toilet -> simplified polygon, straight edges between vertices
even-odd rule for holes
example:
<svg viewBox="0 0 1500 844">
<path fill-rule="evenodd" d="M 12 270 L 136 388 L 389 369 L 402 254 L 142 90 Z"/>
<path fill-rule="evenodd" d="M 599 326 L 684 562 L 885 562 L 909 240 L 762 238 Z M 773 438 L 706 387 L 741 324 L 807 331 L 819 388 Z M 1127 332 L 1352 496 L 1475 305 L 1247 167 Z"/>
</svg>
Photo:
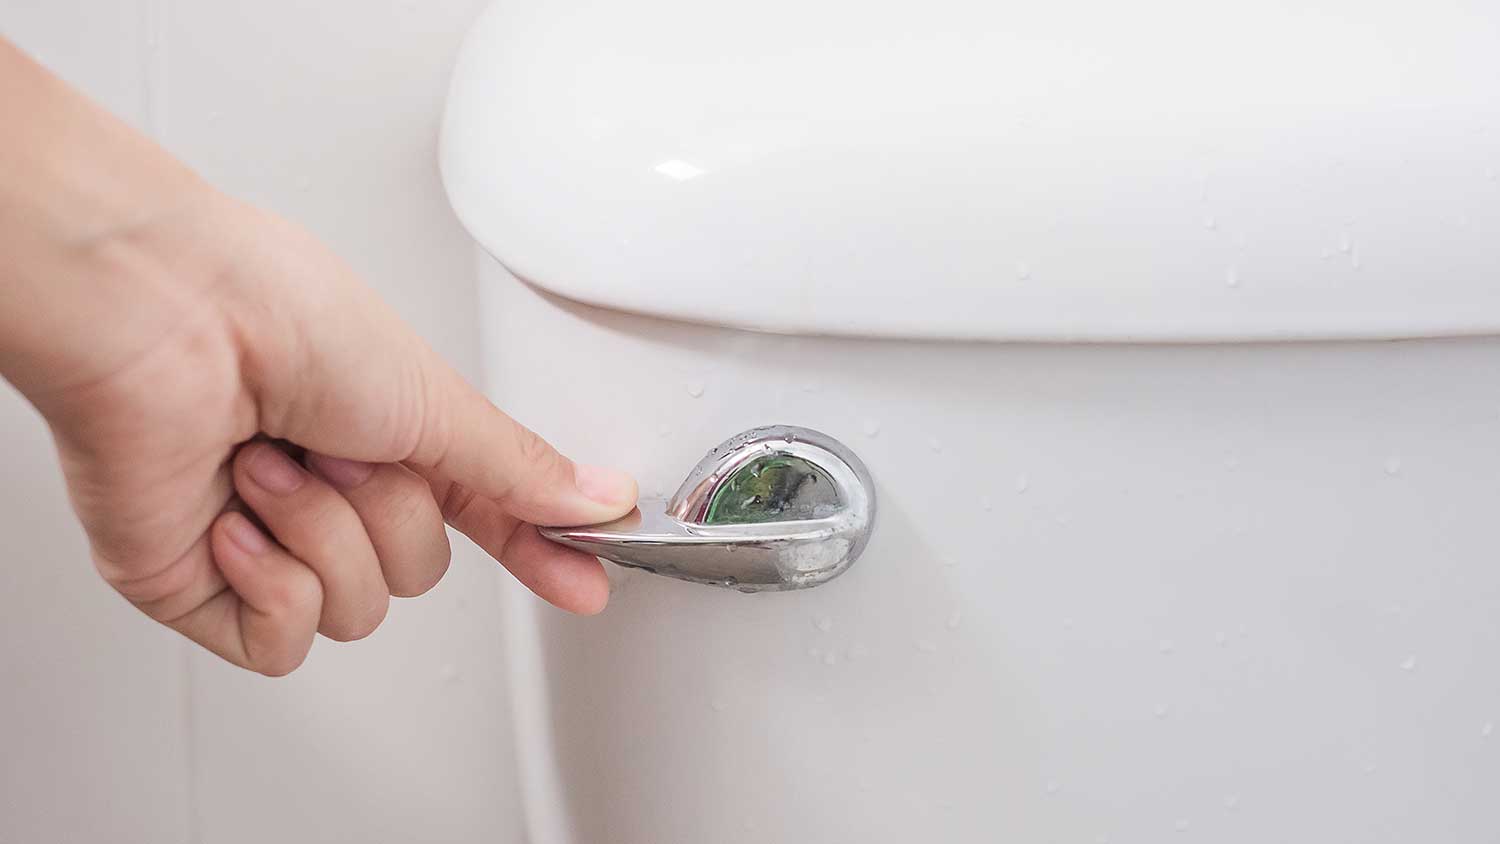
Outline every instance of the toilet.
<svg viewBox="0 0 1500 844">
<path fill-rule="evenodd" d="M 573 457 L 632 471 L 646 499 L 667 499 L 710 448 L 741 431 L 775 423 L 816 429 L 838 440 L 867 466 L 880 502 L 868 545 L 846 573 L 810 588 L 752 594 L 611 565 L 612 602 L 597 618 L 572 617 L 507 584 L 506 639 L 527 831 L 536 844 L 724 842 L 1492 841 L 1500 826 L 1500 182 L 1499 12 L 1456 3 L 1412 9 L 1341 0 L 1319 5 L 1059 2 L 698 4 L 499 0 L 477 20 L 454 67 L 440 157 L 451 204 L 476 241 L 488 395 Z"/>
</svg>

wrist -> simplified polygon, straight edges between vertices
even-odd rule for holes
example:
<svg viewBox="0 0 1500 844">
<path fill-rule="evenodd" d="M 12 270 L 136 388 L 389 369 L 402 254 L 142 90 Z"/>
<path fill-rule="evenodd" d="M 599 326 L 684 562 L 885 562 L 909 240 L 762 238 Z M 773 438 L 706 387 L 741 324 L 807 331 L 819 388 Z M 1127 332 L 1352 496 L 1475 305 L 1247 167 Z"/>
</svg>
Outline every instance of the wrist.
<svg viewBox="0 0 1500 844">
<path fill-rule="evenodd" d="M 209 257 L 205 251 L 182 248 L 199 221 L 226 203 L 212 188 L 158 146 L 90 102 L 0 38 L 0 123 L 7 127 L 0 139 L 0 362 L 0 373 L 37 404 L 37 396 L 103 377 L 172 318 L 177 280 L 205 277 L 201 271 L 183 272 L 187 263 L 203 264 Z"/>
</svg>

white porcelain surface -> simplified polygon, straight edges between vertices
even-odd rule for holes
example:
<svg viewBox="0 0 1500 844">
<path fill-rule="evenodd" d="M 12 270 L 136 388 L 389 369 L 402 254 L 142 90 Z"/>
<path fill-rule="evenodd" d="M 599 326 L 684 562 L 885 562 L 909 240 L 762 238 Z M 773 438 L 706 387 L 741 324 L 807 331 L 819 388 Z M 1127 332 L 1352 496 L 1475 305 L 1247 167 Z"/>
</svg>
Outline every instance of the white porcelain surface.
<svg viewBox="0 0 1500 844">
<path fill-rule="evenodd" d="M 660 0 L 597 4 L 570 0 L 506 0 L 492 4 L 471 32 L 452 85 L 443 144 L 444 179 L 459 215 L 487 249 L 520 276 L 569 298 L 628 310 L 774 331 L 919 337 L 1161 340 L 1423 336 L 1500 331 L 1500 174 L 1500 8 L 1493 3 L 1332 0 L 1323 3 L 1061 0 L 1057 2 L 778 0 L 743 5 Z"/>
<path fill-rule="evenodd" d="M 706 448 L 727 434 L 770 421 L 809 425 L 844 440 L 866 461 L 876 481 L 882 510 L 868 551 L 845 576 L 811 591 L 751 596 L 617 569 L 611 607 L 596 619 L 565 616 L 512 587 L 507 605 L 531 840 L 538 844 L 740 842 L 1163 842 L 1491 842 L 1500 828 L 1500 572 L 1495 512 L 1500 505 L 1500 342 L 1492 338 L 1380 343 L 1071 346 L 899 342 L 775 336 L 641 318 L 573 304 L 525 287 L 492 263 L 481 291 L 491 394 L 580 459 L 621 464 L 641 477 L 644 492 L 671 491 Z"/>
</svg>

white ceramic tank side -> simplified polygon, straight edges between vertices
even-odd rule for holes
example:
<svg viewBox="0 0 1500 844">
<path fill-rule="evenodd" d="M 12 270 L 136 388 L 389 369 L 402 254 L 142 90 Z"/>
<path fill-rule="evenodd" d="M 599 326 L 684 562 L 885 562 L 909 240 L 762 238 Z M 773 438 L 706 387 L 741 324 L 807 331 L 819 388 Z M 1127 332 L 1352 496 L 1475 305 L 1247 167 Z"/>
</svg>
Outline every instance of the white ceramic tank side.
<svg viewBox="0 0 1500 844">
<path fill-rule="evenodd" d="M 634 317 L 568 303 L 523 286 L 490 262 L 483 305 L 491 395 L 578 458 L 624 464 L 649 492 L 672 489 L 708 443 L 766 420 L 789 420 L 832 433 L 857 449 L 878 482 L 882 517 L 867 553 L 846 576 L 810 592 L 752 596 L 616 570 L 612 607 L 597 619 L 572 618 L 532 602 L 544 687 L 516 683 L 519 712 L 548 712 L 551 734 L 525 745 L 536 842 L 1164 840 L 1180 832 L 1215 842 L 1488 840 L 1500 826 L 1493 790 L 1500 777 L 1499 579 L 1494 511 L 1500 502 L 1500 398 L 1493 389 L 1500 340 L 1197 346 L 1030 346 L 779 337 Z"/>
<path fill-rule="evenodd" d="M 457 63 L 442 143 L 444 178 L 458 215 L 486 248 L 520 276 L 574 299 L 641 313 L 797 333 L 1022 340 L 1201 340 L 1405 337 L 1500 332 L 1500 243 L 1500 6 L 1454 0 L 1412 5 L 1384 0 L 1249 3 L 937 0 L 925 3 L 768 0 L 752 7 L 670 0 L 595 5 L 572 0 L 507 0 L 493 4 L 476 24 Z"/>
</svg>

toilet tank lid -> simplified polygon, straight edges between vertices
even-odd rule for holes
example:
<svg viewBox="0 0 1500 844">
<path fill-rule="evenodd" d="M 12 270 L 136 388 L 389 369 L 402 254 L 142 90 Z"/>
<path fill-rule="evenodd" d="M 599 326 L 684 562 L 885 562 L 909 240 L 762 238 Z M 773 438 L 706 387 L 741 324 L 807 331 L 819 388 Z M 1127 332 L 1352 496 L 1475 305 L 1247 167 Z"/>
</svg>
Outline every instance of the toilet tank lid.
<svg viewBox="0 0 1500 844">
<path fill-rule="evenodd" d="M 1500 49 L 1500 7 L 1449 2 L 1411 6 L 1332 0 L 1311 9 L 1288 3 L 935 0 L 920 4 L 835 0 L 768 0 L 748 6 L 662 0 L 599 4 L 568 0 L 506 0 L 492 4 L 474 25 L 456 64 L 443 124 L 440 166 L 456 214 L 485 249 L 522 279 L 573 300 L 660 316 L 781 332 L 991 340 L 1211 341 L 1435 336 L 1500 332 Z"/>
</svg>

